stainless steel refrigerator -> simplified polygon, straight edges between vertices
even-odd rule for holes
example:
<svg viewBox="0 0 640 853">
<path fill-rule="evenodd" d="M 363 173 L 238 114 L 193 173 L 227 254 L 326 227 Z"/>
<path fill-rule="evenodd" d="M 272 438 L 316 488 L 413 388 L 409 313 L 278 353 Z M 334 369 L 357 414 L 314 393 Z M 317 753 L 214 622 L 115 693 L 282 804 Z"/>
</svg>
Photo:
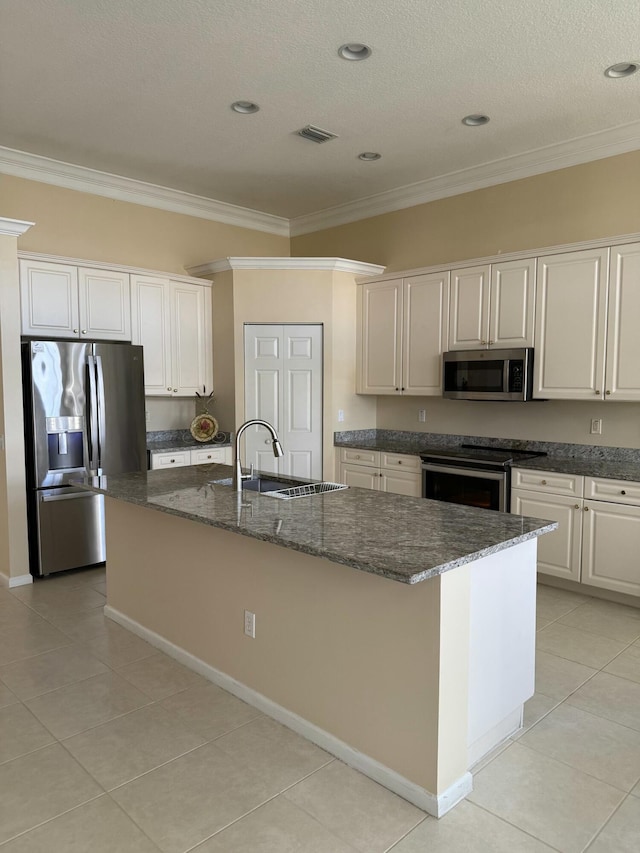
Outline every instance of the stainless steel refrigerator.
<svg viewBox="0 0 640 853">
<path fill-rule="evenodd" d="M 42 340 L 25 342 L 22 346 L 27 470 L 27 500 L 31 573 L 37 576 L 105 562 L 104 497 L 70 485 L 70 479 L 86 476 L 141 471 L 147 468 L 142 347 L 123 343 L 76 342 Z"/>
</svg>

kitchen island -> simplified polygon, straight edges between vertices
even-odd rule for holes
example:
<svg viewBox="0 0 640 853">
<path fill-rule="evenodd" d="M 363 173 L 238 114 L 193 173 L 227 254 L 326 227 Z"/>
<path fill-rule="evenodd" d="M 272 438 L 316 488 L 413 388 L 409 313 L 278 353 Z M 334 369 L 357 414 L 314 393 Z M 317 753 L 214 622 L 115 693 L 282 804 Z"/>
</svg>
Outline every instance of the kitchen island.
<svg viewBox="0 0 640 853">
<path fill-rule="evenodd" d="M 92 479 L 85 485 L 106 495 L 108 616 L 434 815 L 442 815 L 471 789 L 470 766 L 520 726 L 523 702 L 534 692 L 536 537 L 555 528 L 554 523 L 361 489 L 349 489 L 288 501 L 246 490 L 241 497 L 223 483 L 232 474 L 229 466 L 217 465 Z M 256 614 L 255 639 L 244 634 L 244 610 Z"/>
</svg>

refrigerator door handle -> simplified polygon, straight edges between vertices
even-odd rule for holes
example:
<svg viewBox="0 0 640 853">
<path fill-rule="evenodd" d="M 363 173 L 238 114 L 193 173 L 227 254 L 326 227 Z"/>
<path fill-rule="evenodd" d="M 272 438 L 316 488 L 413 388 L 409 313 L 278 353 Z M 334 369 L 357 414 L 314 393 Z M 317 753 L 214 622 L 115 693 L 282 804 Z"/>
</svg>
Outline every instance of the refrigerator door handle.
<svg viewBox="0 0 640 853">
<path fill-rule="evenodd" d="M 95 357 L 91 355 L 87 355 L 88 377 L 88 403 L 89 413 L 88 424 L 89 428 L 88 433 L 89 455 L 90 469 L 97 470 L 100 463 L 99 454 L 98 431 L 98 420 L 96 378 L 96 370 Z"/>
<path fill-rule="evenodd" d="M 98 388 L 97 400 L 98 434 L 99 465 L 100 469 L 102 465 L 102 448 L 106 438 L 105 396 L 103 367 L 102 362 L 102 357 L 98 354 L 95 358 Z"/>
</svg>

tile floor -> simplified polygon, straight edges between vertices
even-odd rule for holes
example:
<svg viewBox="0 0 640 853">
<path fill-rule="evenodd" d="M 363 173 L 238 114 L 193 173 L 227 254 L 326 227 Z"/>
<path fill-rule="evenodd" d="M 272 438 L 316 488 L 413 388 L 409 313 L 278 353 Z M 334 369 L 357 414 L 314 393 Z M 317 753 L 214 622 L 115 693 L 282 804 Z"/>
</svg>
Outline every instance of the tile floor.
<svg viewBox="0 0 640 853">
<path fill-rule="evenodd" d="M 104 570 L 89 570 L 11 590 L 0 588 L 0 853 L 245 853 L 516 853 L 581 853 L 636 853 L 640 848 L 640 611 L 547 587 L 539 587 L 537 693 L 526 706 L 525 727 L 474 770 L 474 792 L 443 819 L 435 820 L 234 697 L 185 668 L 103 616 Z"/>
</svg>

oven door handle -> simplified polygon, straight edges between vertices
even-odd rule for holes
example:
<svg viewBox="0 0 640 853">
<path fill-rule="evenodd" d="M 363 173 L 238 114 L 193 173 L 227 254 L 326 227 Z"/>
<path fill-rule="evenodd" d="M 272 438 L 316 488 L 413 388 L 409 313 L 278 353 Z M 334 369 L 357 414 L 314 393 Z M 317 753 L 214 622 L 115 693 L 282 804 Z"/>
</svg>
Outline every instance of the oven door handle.
<svg viewBox="0 0 640 853">
<path fill-rule="evenodd" d="M 422 463 L 422 471 L 428 471 L 473 477 L 500 481 L 505 479 L 506 471 L 495 472 L 487 470 L 462 467 L 440 465 L 428 463 Z"/>
</svg>

